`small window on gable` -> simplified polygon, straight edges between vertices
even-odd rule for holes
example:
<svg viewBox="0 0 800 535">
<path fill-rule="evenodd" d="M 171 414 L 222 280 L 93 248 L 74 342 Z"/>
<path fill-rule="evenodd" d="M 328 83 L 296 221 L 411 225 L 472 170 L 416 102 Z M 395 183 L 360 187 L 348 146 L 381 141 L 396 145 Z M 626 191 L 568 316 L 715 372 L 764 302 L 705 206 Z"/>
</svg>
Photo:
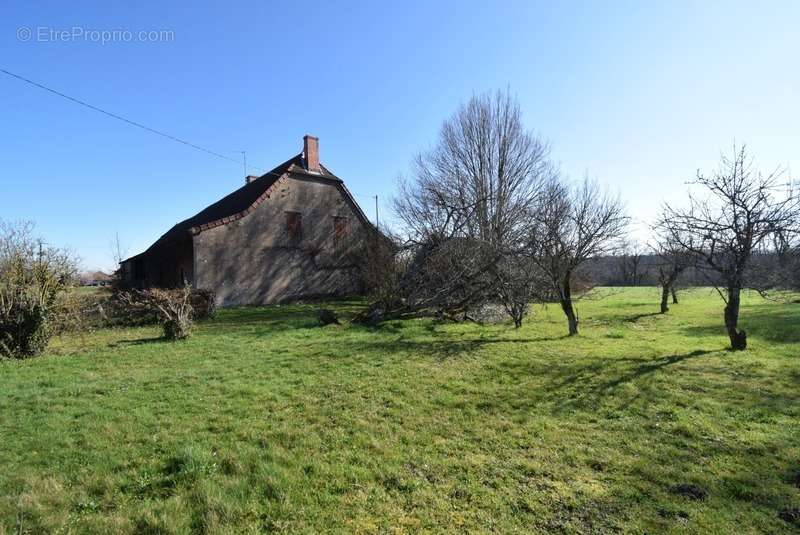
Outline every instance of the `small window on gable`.
<svg viewBox="0 0 800 535">
<path fill-rule="evenodd" d="M 348 221 L 346 217 L 334 216 L 333 219 L 333 240 L 335 248 L 341 248 L 346 241 L 348 233 Z"/>
<path fill-rule="evenodd" d="M 287 240 L 287 244 L 292 247 L 299 246 L 302 240 L 302 218 L 300 212 L 285 211 L 286 224 L 286 228 L 285 228 Z"/>
</svg>

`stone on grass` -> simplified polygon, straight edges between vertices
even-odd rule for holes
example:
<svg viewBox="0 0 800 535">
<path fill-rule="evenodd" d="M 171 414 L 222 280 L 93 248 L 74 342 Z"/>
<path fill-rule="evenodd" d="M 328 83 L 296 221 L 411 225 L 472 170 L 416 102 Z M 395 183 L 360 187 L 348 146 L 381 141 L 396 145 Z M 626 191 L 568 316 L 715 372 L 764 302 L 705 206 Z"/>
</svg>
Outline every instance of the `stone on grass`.
<svg viewBox="0 0 800 535">
<path fill-rule="evenodd" d="M 323 326 L 331 324 L 340 324 L 337 314 L 331 310 L 327 309 L 319 309 L 317 312 L 318 322 Z"/>
<path fill-rule="evenodd" d="M 694 484 L 683 483 L 677 485 L 672 489 L 674 493 L 693 500 L 704 500 L 708 494 L 705 490 Z"/>
<path fill-rule="evenodd" d="M 782 509 L 779 513 L 779 518 L 792 525 L 800 527 L 800 507 L 791 507 Z"/>
</svg>

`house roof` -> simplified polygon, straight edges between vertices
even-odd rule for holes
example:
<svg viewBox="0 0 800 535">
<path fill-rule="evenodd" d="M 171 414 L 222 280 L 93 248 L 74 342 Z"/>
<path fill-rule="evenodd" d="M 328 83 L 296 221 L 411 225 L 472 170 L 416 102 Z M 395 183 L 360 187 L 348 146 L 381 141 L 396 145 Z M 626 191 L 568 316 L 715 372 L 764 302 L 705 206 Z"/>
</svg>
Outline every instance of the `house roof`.
<svg viewBox="0 0 800 535">
<path fill-rule="evenodd" d="M 302 153 L 301 153 L 241 187 L 191 217 L 176 224 L 146 250 L 123 261 L 124 262 L 145 254 L 159 247 L 211 228 L 231 222 L 245 216 L 270 195 L 273 186 L 291 175 L 305 176 L 309 178 L 333 181 L 339 186 L 344 194 L 353 204 L 362 221 L 371 225 L 341 180 L 320 163 L 320 173 L 308 171 Z"/>
</svg>

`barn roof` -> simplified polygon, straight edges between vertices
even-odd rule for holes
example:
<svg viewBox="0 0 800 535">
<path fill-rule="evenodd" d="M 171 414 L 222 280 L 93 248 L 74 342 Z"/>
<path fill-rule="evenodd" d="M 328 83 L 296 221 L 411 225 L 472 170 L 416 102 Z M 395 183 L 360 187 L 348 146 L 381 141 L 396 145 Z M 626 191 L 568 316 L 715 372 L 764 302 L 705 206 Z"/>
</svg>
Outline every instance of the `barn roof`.
<svg viewBox="0 0 800 535">
<path fill-rule="evenodd" d="M 146 250 L 123 261 L 124 262 L 145 254 L 159 247 L 200 232 L 238 219 L 247 214 L 270 195 L 271 189 L 276 183 L 290 175 L 297 175 L 332 181 L 338 185 L 344 194 L 352 203 L 361 220 L 371 226 L 366 217 L 341 180 L 320 163 L 320 173 L 308 171 L 302 152 L 259 177 L 254 179 L 191 217 L 176 224 Z"/>
</svg>

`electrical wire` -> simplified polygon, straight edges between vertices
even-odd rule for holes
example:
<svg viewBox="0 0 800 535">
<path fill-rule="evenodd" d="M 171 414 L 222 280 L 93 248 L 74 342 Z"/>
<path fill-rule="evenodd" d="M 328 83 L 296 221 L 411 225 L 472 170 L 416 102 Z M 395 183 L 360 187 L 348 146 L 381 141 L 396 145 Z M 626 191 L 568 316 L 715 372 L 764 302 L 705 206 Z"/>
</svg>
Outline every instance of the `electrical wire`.
<svg viewBox="0 0 800 535">
<path fill-rule="evenodd" d="M 215 151 L 150 127 L 138 122 L 112 112 L 106 110 L 82 100 L 71 96 L 15 73 L 2 68 L 0 68 L 0 72 L 21 81 L 56 95 L 82 106 L 133 126 L 211 155 L 241 165 L 242 161 L 230 157 Z M 269 172 L 265 169 L 249 165 L 245 167 L 251 169 L 264 173 Z M 374 198 L 372 195 L 360 195 L 358 196 Z"/>
<path fill-rule="evenodd" d="M 68 100 L 72 102 L 133 126 L 174 141 L 222 159 L 242 165 L 241 161 L 188 141 L 156 129 L 150 127 L 117 114 L 108 111 L 77 98 L 68 95 L 5 69 L 0 68 L 0 72 L 14 78 Z M 252 166 L 247 166 L 253 169 L 263 172 L 267 170 Z"/>
</svg>

